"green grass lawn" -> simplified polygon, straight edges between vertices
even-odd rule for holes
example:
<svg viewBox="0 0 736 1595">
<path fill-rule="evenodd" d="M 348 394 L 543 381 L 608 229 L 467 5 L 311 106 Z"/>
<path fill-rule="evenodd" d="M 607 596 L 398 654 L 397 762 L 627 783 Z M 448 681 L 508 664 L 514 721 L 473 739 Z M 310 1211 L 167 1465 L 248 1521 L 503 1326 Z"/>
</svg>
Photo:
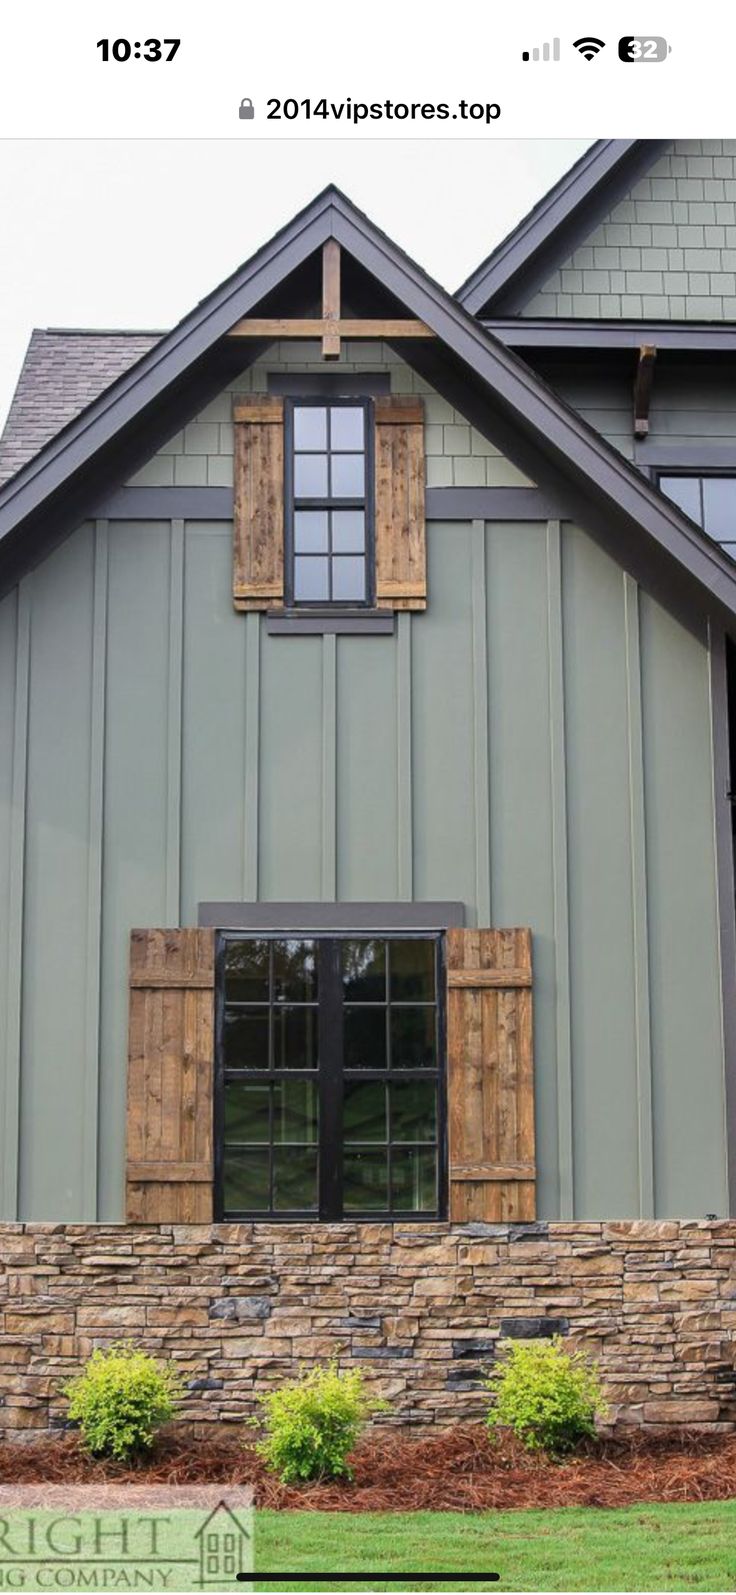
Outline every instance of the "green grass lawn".
<svg viewBox="0 0 736 1595">
<path fill-rule="evenodd" d="M 652 1591 L 669 1590 L 736 1591 L 736 1501 L 716 1503 L 633 1507 L 619 1510 L 576 1509 L 469 1514 L 429 1512 L 393 1514 L 358 1514 L 260 1511 L 256 1517 L 256 1591 L 314 1591 L 345 1588 L 358 1591 L 482 1590 L 517 1591 Z M 376 1577 L 347 1585 L 310 1579 L 310 1572 L 370 1572 Z M 258 1572 L 295 1572 L 292 1581 L 258 1582 Z M 453 1585 L 423 1575 L 437 1572 L 464 1575 Z M 485 1570 L 501 1573 L 498 1585 L 472 1576 Z M 386 1574 L 400 1575 L 388 1583 Z"/>
</svg>

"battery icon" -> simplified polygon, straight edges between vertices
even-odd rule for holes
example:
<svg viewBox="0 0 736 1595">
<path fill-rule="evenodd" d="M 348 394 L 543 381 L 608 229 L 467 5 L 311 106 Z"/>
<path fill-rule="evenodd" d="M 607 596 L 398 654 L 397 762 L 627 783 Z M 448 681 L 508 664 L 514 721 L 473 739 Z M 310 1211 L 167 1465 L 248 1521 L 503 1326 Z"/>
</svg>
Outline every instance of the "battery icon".
<svg viewBox="0 0 736 1595">
<path fill-rule="evenodd" d="M 659 62 L 665 60 L 671 51 L 671 47 L 663 36 L 624 36 L 619 40 L 618 51 L 619 59 L 625 62 Z"/>
</svg>

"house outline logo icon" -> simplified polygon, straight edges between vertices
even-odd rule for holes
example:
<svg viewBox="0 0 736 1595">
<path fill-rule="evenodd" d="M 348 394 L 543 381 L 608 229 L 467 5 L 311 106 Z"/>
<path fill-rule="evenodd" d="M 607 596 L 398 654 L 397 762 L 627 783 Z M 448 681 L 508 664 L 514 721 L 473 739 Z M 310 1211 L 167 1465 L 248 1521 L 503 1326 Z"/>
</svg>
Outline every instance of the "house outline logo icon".
<svg viewBox="0 0 736 1595">
<path fill-rule="evenodd" d="M 244 1551 L 251 1538 L 249 1530 L 245 1528 L 225 1501 L 219 1501 L 193 1536 L 199 1541 L 199 1576 L 197 1587 L 201 1589 L 221 1589 L 237 1581 L 238 1575 L 250 1570 L 250 1566 L 244 1568 Z"/>
</svg>

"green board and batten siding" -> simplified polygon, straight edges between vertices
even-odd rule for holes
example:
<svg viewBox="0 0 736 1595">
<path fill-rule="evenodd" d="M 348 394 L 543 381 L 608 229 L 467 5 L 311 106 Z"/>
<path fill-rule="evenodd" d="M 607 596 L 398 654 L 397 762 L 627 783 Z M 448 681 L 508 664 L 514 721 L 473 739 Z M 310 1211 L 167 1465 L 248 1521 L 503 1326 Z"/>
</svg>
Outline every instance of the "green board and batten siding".
<svg viewBox="0 0 736 1595">
<path fill-rule="evenodd" d="M 536 1098 L 540 1215 L 699 1215 L 727 1210 L 707 648 L 636 586 L 582 531 L 568 524 L 429 523 L 429 611 L 400 617 L 395 637 L 273 637 L 258 617 L 235 614 L 231 600 L 231 535 L 227 523 L 85 524 L 0 605 L 0 886 L 10 913 L 0 926 L 2 1216 L 60 1220 L 122 1218 L 129 928 L 195 922 L 199 900 L 245 898 L 464 898 L 470 921 L 532 925 L 534 933 Z"/>
</svg>

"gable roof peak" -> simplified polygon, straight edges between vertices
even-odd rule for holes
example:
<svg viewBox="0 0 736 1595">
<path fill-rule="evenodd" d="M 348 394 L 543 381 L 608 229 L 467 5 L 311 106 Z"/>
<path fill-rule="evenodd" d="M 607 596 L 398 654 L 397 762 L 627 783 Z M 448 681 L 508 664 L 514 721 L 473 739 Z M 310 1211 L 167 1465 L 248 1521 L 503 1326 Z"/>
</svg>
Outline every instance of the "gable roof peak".
<svg viewBox="0 0 736 1595">
<path fill-rule="evenodd" d="M 587 235 L 607 211 L 659 157 L 669 146 L 670 140 L 607 139 L 595 141 L 478 267 L 458 290 L 456 297 L 472 315 L 514 315 L 528 303 L 547 276 L 569 256 L 583 232 Z"/>
<path fill-rule="evenodd" d="M 656 575 L 661 561 L 682 569 L 702 615 L 714 601 L 730 617 L 736 615 L 736 564 L 537 377 L 533 371 L 492 335 L 332 184 L 115 381 L 0 487 L 0 590 L 4 590 L 86 517 L 103 480 L 121 479 L 157 427 L 168 437 L 191 411 L 192 392 L 216 391 L 232 328 L 300 268 L 331 235 L 382 288 L 434 333 L 435 348 L 416 351 L 411 360 L 428 380 L 466 397 L 464 412 L 499 443 L 516 438 L 521 452 L 532 453 L 541 476 L 564 482 L 575 515 L 578 506 L 587 529 L 604 526 L 607 539 L 614 528 L 625 554 L 628 549 Z"/>
</svg>

